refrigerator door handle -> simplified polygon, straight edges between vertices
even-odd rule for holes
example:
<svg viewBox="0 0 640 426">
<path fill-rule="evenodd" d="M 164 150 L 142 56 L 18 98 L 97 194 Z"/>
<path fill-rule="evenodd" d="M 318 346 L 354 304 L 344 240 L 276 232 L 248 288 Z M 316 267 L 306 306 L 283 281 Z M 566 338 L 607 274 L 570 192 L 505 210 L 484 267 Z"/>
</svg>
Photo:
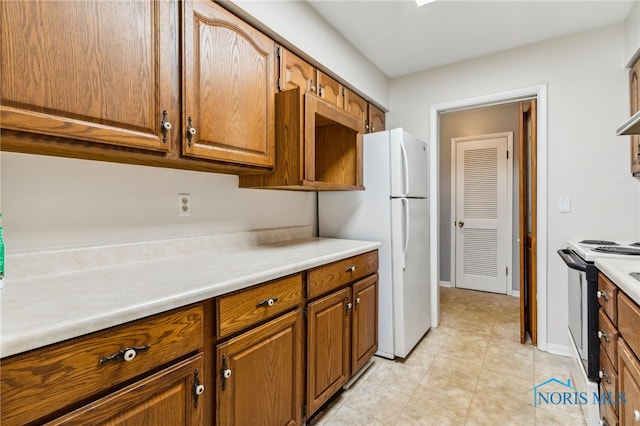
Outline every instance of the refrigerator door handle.
<svg viewBox="0 0 640 426">
<path fill-rule="evenodd" d="M 400 148 L 402 155 L 404 175 L 404 192 L 401 196 L 405 197 L 409 195 L 409 165 L 406 148 L 403 141 L 401 139 L 400 144 Z"/>
<path fill-rule="evenodd" d="M 409 204 L 409 200 L 405 198 L 401 198 L 404 212 L 404 220 L 405 224 L 404 228 L 405 232 L 404 234 L 403 257 L 403 270 L 406 269 L 406 255 L 408 250 L 410 231 L 410 217 Z"/>
</svg>

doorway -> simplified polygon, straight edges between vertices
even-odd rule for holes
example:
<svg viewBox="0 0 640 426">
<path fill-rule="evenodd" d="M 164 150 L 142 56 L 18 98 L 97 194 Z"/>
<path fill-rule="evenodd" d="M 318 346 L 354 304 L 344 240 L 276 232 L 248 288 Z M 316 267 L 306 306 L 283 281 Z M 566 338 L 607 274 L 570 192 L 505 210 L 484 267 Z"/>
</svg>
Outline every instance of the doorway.
<svg viewBox="0 0 640 426">
<path fill-rule="evenodd" d="M 451 273 L 455 287 L 504 294 L 511 294 L 512 248 L 512 209 L 513 155 L 509 156 L 513 151 L 513 131 L 504 133 L 455 138 L 451 139 L 451 177 L 453 229 L 452 234 L 452 255 L 455 268 Z"/>
<path fill-rule="evenodd" d="M 450 112 L 523 101 L 535 98 L 537 102 L 537 120 L 535 128 L 537 136 L 536 156 L 539 160 L 536 166 L 537 174 L 534 179 L 538 193 L 545 194 L 547 189 L 546 169 L 547 143 L 547 85 L 543 84 L 508 91 L 432 105 L 430 109 L 430 171 L 431 217 L 435 219 L 431 225 L 431 261 L 434 266 L 431 273 L 433 306 L 432 313 L 434 324 L 438 324 L 439 310 L 440 269 L 442 268 L 440 246 L 443 240 L 449 240 L 448 235 L 442 239 L 441 208 L 446 209 L 451 203 L 440 200 L 442 183 L 439 169 L 444 166 L 441 160 L 440 131 L 440 114 Z M 538 259 L 534 267 L 538 281 L 535 293 L 536 305 L 531 307 L 537 314 L 537 327 L 534 332 L 539 350 L 547 350 L 547 301 L 546 296 L 547 254 L 547 202 L 546 197 L 537 197 L 533 202 L 538 213 L 535 222 L 537 233 L 536 243 L 532 250 Z M 446 225 L 450 226 L 452 222 L 447 221 Z M 450 182 L 443 183 L 450 186 Z"/>
</svg>

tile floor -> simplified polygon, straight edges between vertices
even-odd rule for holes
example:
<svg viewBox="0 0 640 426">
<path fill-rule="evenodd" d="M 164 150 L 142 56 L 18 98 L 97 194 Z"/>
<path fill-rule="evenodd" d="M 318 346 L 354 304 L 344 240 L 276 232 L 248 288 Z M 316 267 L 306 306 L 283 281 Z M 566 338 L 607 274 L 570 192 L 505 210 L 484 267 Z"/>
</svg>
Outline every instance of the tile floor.
<svg viewBox="0 0 640 426">
<path fill-rule="evenodd" d="M 351 426 L 408 425 L 586 425 L 581 409 L 576 405 L 534 407 L 531 387 L 552 377 L 562 378 L 569 377 L 574 366 L 573 359 L 543 352 L 530 345 L 520 345 L 519 340 L 519 299 L 514 297 L 459 289 L 441 288 L 441 326 L 430 331 L 406 359 L 393 361 L 377 357 L 373 366 L 349 389 L 342 392 L 309 422 L 310 425 L 346 425 Z"/>
</svg>

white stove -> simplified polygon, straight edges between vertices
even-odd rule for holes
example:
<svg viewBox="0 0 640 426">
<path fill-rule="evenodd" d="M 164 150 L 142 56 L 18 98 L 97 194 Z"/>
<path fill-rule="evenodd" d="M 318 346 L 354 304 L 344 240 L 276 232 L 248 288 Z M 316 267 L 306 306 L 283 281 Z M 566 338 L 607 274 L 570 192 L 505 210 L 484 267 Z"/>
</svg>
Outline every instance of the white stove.
<svg viewBox="0 0 640 426">
<path fill-rule="evenodd" d="M 607 258 L 640 259 L 640 242 L 622 241 L 590 240 L 577 238 L 568 240 L 568 247 L 585 261 L 590 263 L 594 262 L 597 258 Z"/>
</svg>

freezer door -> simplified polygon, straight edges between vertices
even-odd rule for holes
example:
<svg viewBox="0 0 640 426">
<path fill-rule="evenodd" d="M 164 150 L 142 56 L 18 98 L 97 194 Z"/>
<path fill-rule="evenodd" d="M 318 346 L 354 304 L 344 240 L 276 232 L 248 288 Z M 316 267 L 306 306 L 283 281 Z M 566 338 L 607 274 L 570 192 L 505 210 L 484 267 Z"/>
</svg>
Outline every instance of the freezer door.
<svg viewBox="0 0 640 426">
<path fill-rule="evenodd" d="M 429 160 L 427 144 L 401 129 L 400 128 L 390 130 L 390 136 L 389 140 L 390 146 L 390 161 L 391 197 L 428 197 L 429 193 L 429 175 L 428 170 Z"/>
<path fill-rule="evenodd" d="M 404 358 L 430 328 L 431 323 L 429 243 L 429 203 L 427 199 L 416 199 L 399 198 L 391 200 L 392 210 L 392 247 L 393 269 L 394 325 L 394 351 L 396 356 Z"/>
</svg>

